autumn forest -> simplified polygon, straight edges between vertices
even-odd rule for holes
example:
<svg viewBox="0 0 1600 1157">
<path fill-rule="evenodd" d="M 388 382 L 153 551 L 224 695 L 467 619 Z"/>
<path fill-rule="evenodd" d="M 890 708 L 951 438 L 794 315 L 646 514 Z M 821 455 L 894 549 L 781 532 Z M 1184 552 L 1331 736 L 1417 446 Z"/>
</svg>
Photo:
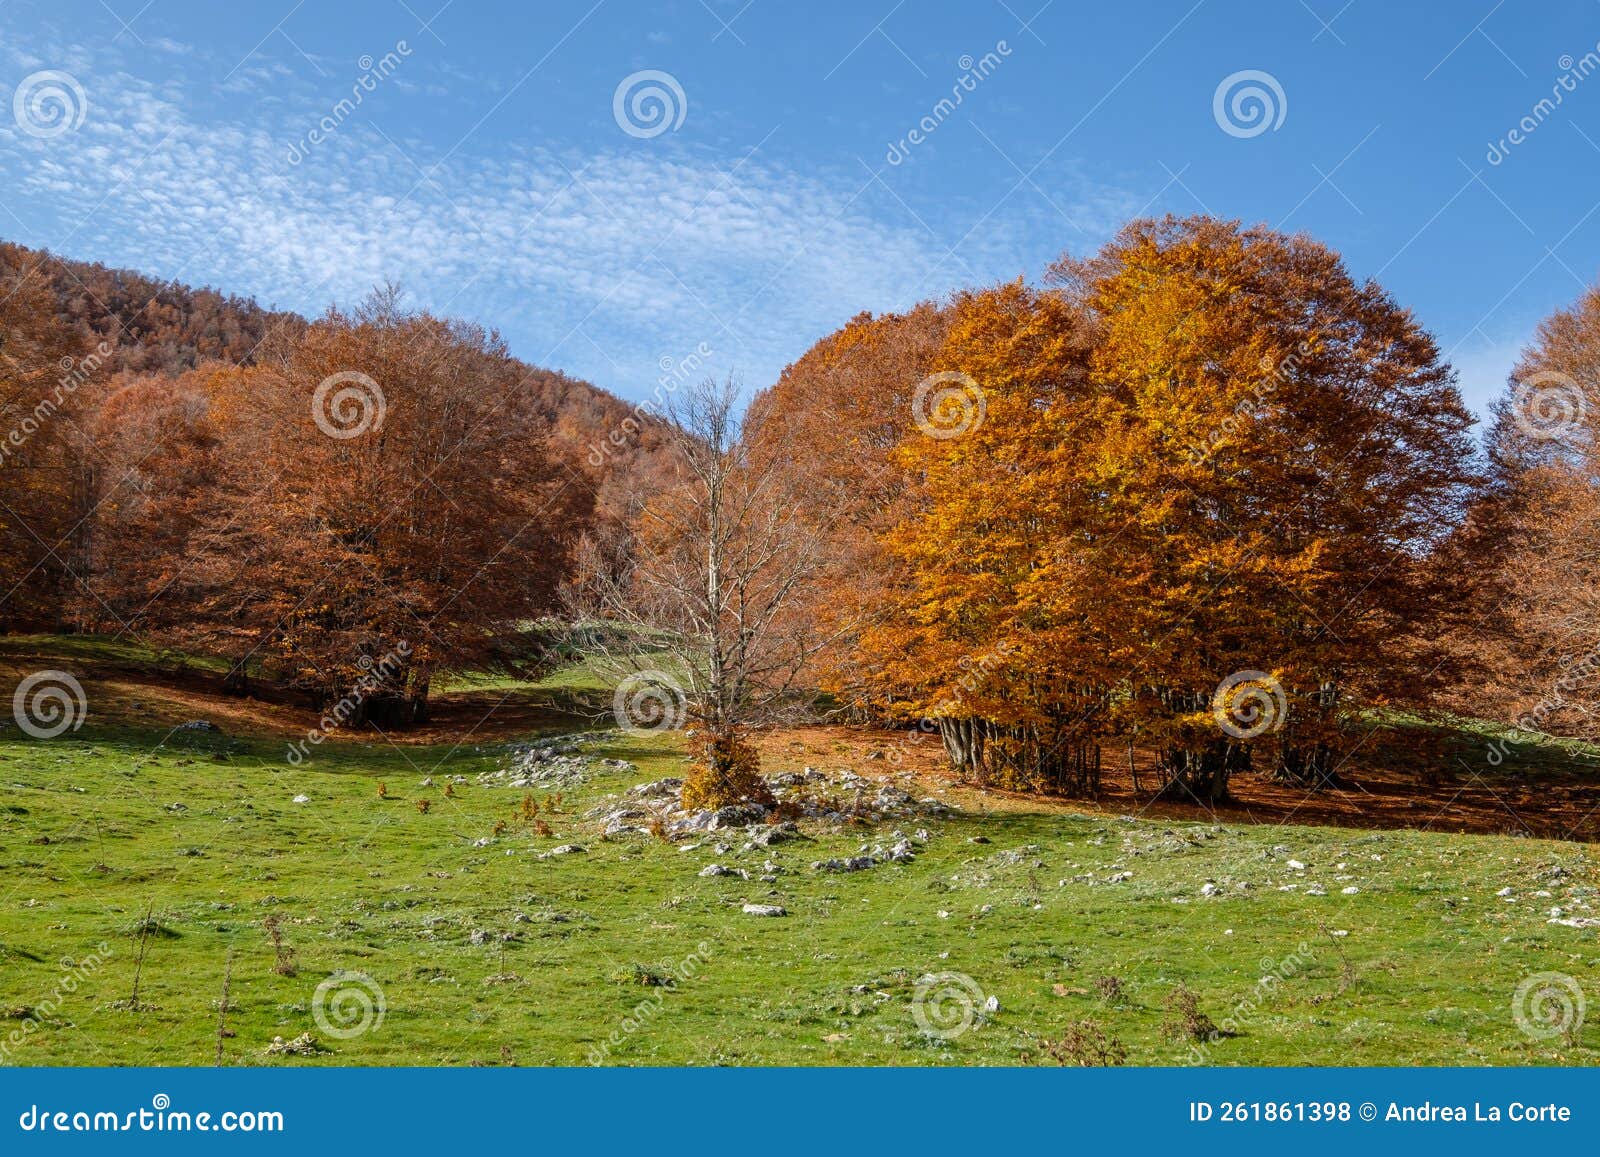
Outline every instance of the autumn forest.
<svg viewBox="0 0 1600 1157">
<path fill-rule="evenodd" d="M 513 358 L 494 331 L 412 307 L 395 285 L 313 319 L 8 245 L 1 252 L 0 630 L 114 636 L 218 658 L 225 693 L 339 710 L 336 728 L 402 730 L 428 720 L 431 689 L 460 673 L 495 668 L 529 674 L 586 653 L 648 677 L 639 700 L 694 731 L 697 756 L 685 794 L 715 807 L 764 796 L 752 734 L 801 719 L 936 735 L 958 780 L 1005 791 L 1093 799 L 1110 762 L 1148 751 L 1145 788 L 1162 799 L 1222 802 L 1240 775 L 1331 791 L 1352 753 L 1402 722 L 1414 738 L 1475 717 L 1527 738 L 1600 738 L 1594 542 L 1600 531 L 1600 289 L 1544 321 L 1486 428 L 1478 431 L 1423 320 L 1312 237 L 1204 217 L 1133 220 L 1096 254 L 1062 257 L 1037 280 L 971 287 L 900 313 L 862 314 L 818 341 L 770 386 L 723 380 L 669 381 L 638 406 Z M 1443 774 L 1444 748 L 1417 760 L 1421 776 Z"/>
</svg>

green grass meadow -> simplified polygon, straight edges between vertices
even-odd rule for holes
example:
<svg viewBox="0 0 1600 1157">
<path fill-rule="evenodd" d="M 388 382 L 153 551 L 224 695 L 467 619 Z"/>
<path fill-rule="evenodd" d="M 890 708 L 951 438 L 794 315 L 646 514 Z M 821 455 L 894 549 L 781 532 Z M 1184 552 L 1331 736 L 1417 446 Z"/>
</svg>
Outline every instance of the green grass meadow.
<svg viewBox="0 0 1600 1157">
<path fill-rule="evenodd" d="M 611 737 L 591 753 L 636 762 L 566 791 L 545 837 L 514 821 L 522 789 L 478 785 L 475 774 L 503 763 L 505 748 L 330 742 L 293 768 L 281 739 L 99 726 L 93 716 L 81 730 L 49 741 L 0 730 L 0 1045 L 5 1063 L 29 1065 L 194 1065 L 227 1064 L 1009 1065 L 1039 1058 L 1041 1045 L 1086 1019 L 1125 1044 L 1132 1065 L 1593 1064 L 1600 1055 L 1600 1020 L 1548 1039 L 1523 1031 L 1512 1008 L 1525 977 L 1556 972 L 1594 993 L 1600 962 L 1595 930 L 1548 923 L 1551 907 L 1579 915 L 1598 895 L 1589 845 L 1503 837 L 1170 822 L 1041 809 L 988 811 L 970 801 L 951 816 L 835 830 L 803 824 L 808 840 L 743 851 L 743 833 L 714 833 L 689 852 L 643 834 L 606 839 L 583 813 L 610 794 L 682 769 L 677 736 Z M 844 874 L 812 872 L 810 861 L 853 854 L 897 828 L 929 834 L 915 862 Z M 1166 1002 L 1181 984 L 1226 1036 L 1197 1043 L 1165 1032 Z M 310 1032 L 319 1052 L 269 1055 L 269 1044 Z M 699 876 L 710 863 L 749 870 L 749 878 Z M 784 918 L 745 915 L 750 902 L 784 906 Z M 568 842 L 586 852 L 538 858 Z M 227 1017 L 218 1014 L 231 953 Z"/>
</svg>

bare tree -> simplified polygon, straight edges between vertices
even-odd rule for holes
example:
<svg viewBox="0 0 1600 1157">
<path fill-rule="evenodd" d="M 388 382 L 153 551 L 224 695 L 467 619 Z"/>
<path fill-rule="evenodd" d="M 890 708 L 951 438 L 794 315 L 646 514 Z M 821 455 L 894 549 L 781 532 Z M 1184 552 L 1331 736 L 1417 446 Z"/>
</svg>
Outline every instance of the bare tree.
<svg viewBox="0 0 1600 1157">
<path fill-rule="evenodd" d="M 604 546 L 591 544 L 574 599 L 586 645 L 611 661 L 621 677 L 615 700 L 617 718 L 624 727 L 658 731 L 691 720 L 699 731 L 703 790 L 685 790 L 686 803 L 692 796 L 715 805 L 763 793 L 751 751 L 739 736 L 742 729 L 804 704 L 797 680 L 809 660 L 827 641 L 799 611 L 799 592 L 821 567 L 823 552 L 800 518 L 799 503 L 777 454 L 753 451 L 743 436 L 737 383 L 731 378 L 721 383 L 708 379 L 666 400 L 664 422 L 679 478 L 657 494 L 639 499 L 625 536 Z"/>
</svg>

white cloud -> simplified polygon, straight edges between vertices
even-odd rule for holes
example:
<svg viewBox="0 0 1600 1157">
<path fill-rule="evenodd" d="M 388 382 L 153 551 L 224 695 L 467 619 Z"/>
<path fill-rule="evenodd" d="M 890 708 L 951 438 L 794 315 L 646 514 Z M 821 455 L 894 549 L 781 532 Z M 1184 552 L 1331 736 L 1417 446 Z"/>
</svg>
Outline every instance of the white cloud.
<svg viewBox="0 0 1600 1157">
<path fill-rule="evenodd" d="M 456 153 L 404 136 L 394 102 L 424 101 L 393 82 L 429 86 L 445 74 L 408 60 L 352 113 L 335 113 L 334 102 L 348 91 L 306 84 L 279 61 L 253 59 L 235 70 L 222 89 L 252 96 L 250 123 L 204 121 L 213 79 L 165 76 L 159 87 L 119 69 L 84 70 L 92 114 L 75 134 L 40 141 L 0 118 L 0 198 L 19 214 L 51 221 L 41 240 L 64 253 L 257 296 L 265 303 L 315 312 L 330 301 L 349 302 L 386 277 L 400 280 L 418 303 L 499 326 L 526 360 L 567 369 L 631 397 L 648 392 L 660 360 L 708 343 L 720 370 L 737 369 L 751 386 L 763 385 L 810 343 L 860 310 L 897 308 L 960 284 L 1024 272 L 1025 249 L 1002 212 L 952 253 L 853 158 L 837 173 L 801 173 L 765 152 L 727 156 L 689 148 L 671 137 L 639 142 L 620 133 L 589 148 L 546 146 L 496 150 L 480 135 Z M 1131 204 L 1120 192 L 1073 182 L 1058 183 L 1074 217 L 1107 232 Z M 976 206 L 947 230 L 954 242 L 987 206 Z M 337 122 L 318 144 L 308 138 L 323 116 Z"/>
</svg>

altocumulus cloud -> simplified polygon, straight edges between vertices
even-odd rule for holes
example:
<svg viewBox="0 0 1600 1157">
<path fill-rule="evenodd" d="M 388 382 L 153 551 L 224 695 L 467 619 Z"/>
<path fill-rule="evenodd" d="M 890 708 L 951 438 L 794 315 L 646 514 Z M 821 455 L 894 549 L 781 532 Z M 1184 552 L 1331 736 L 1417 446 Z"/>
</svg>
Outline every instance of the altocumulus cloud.
<svg viewBox="0 0 1600 1157">
<path fill-rule="evenodd" d="M 463 147 L 450 154 L 398 132 L 407 119 L 374 100 L 293 165 L 288 149 L 324 111 L 335 86 L 313 84 L 281 62 L 256 60 L 232 73 L 225 84 L 249 111 L 248 120 L 196 117 L 214 80 L 168 70 L 159 84 L 70 48 L 55 58 L 82 79 L 91 104 L 83 125 L 71 135 L 41 141 L 0 120 L 0 172 L 7 190 L 0 232 L 62 252 L 255 296 L 270 304 L 315 312 L 331 301 L 349 302 L 384 279 L 399 279 L 418 303 L 497 325 L 524 359 L 578 373 L 627 396 L 647 393 L 661 359 L 708 345 L 718 370 L 737 369 L 751 386 L 763 385 L 813 340 L 863 308 L 894 308 L 957 285 L 1021 272 L 1027 257 L 1007 218 L 998 214 L 951 251 L 967 224 L 938 237 L 864 169 L 802 175 L 761 149 L 730 149 L 726 155 L 671 142 L 660 148 Z M 1108 230 L 1130 201 L 1115 190 L 1084 186 L 1072 212 L 1092 230 Z M 413 88 L 434 84 L 426 61 L 408 61 L 397 76 Z M 39 65 L 46 52 L 9 51 L 8 71 Z"/>
</svg>

